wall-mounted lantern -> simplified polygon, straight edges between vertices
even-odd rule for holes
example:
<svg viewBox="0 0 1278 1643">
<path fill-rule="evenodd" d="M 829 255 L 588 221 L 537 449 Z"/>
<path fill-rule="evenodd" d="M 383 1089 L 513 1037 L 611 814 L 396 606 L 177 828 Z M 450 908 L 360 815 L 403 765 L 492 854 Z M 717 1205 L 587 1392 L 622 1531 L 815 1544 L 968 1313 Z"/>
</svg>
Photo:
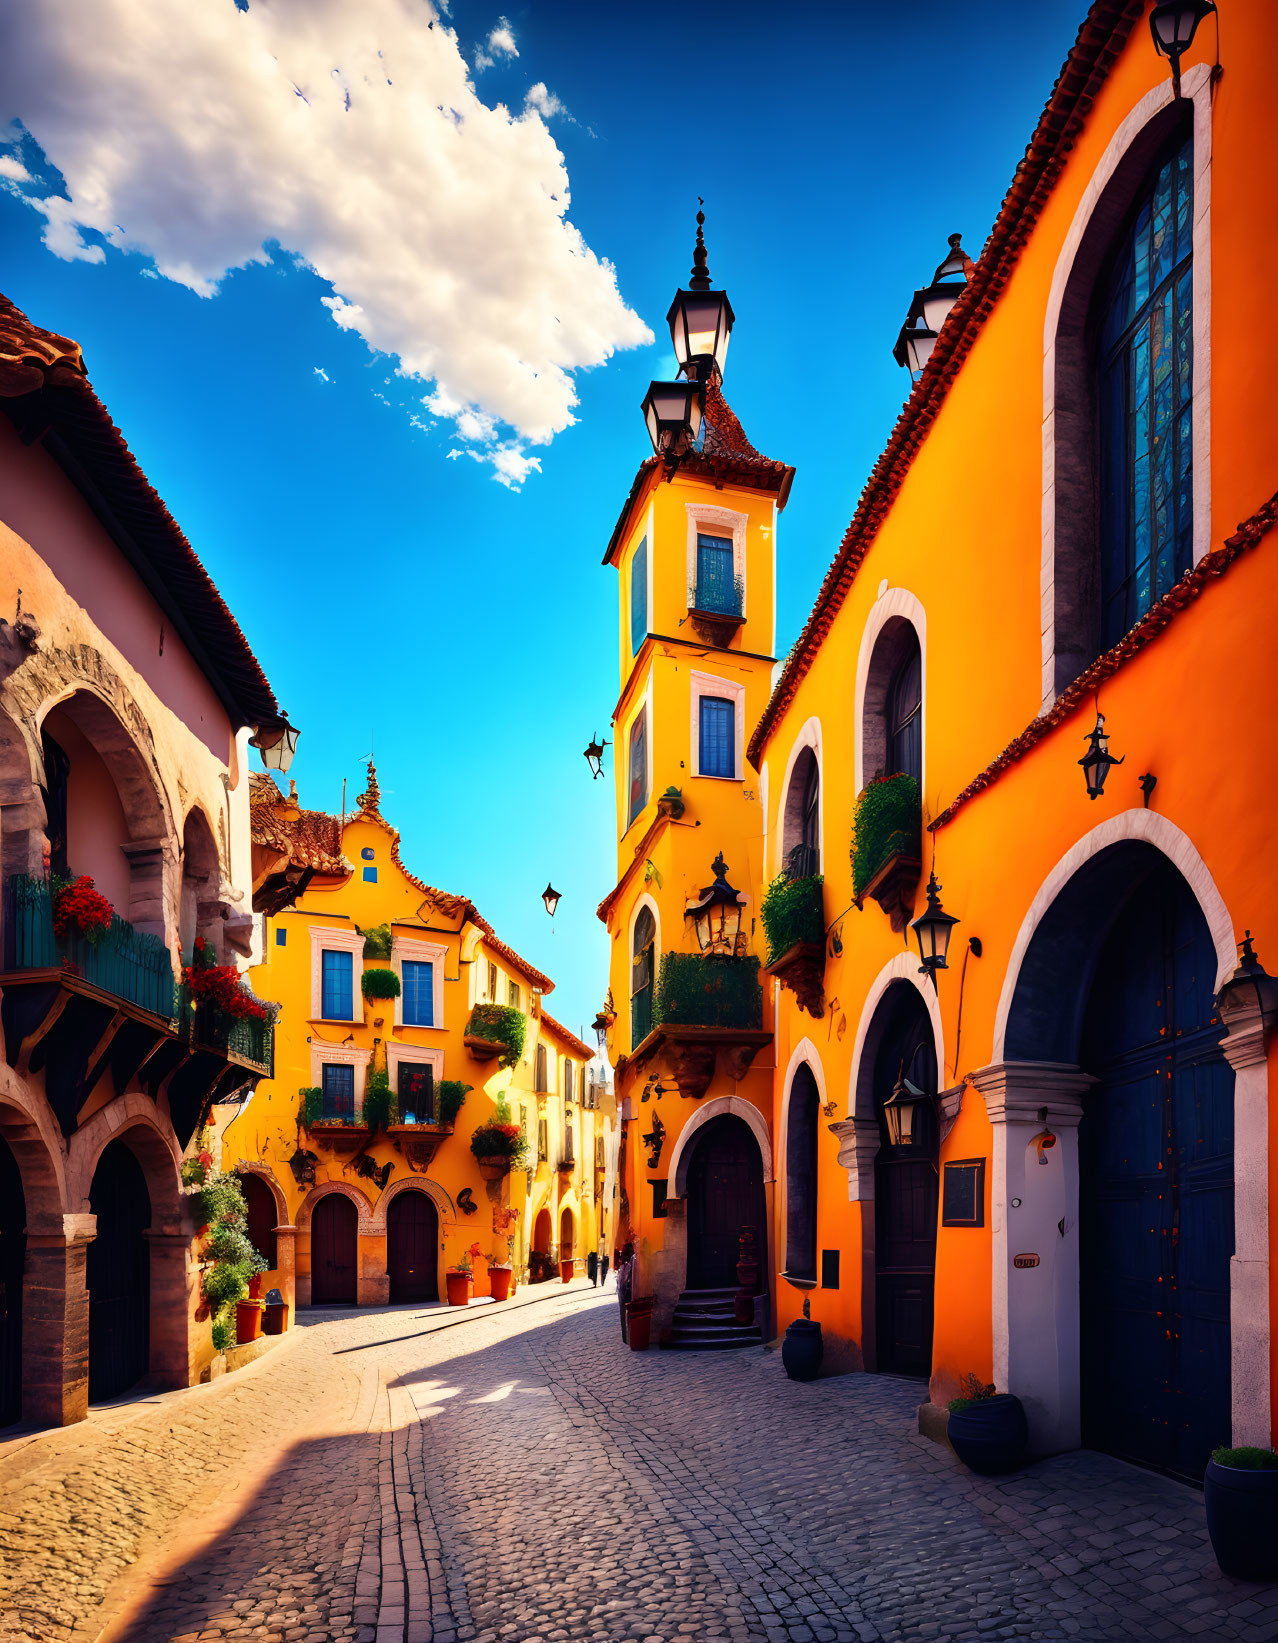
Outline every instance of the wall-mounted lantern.
<svg viewBox="0 0 1278 1643">
<path fill-rule="evenodd" d="M 543 902 L 549 915 L 553 918 L 561 897 L 560 893 L 555 890 L 549 882 L 542 896 Z"/>
<path fill-rule="evenodd" d="M 913 1145 L 917 1127 L 917 1115 L 922 1108 L 932 1104 L 933 1097 L 904 1077 L 903 1070 L 891 1094 L 884 1103 L 884 1114 L 890 1145 L 897 1147 Z"/>
<path fill-rule="evenodd" d="M 291 765 L 300 732 L 288 720 L 287 713 L 282 713 L 279 722 L 258 727 L 248 744 L 258 750 L 264 767 L 285 773 Z"/>
<path fill-rule="evenodd" d="M 1218 10 L 1213 0 L 1162 0 L 1152 8 L 1149 21 L 1155 49 L 1159 54 L 1168 58 L 1172 66 L 1173 94 L 1178 100 L 1181 96 L 1180 69 L 1181 57 L 1191 46 L 1198 27 L 1208 15 Z"/>
<path fill-rule="evenodd" d="M 654 451 L 658 456 L 672 458 L 682 455 L 698 438 L 702 421 L 704 388 L 697 380 L 681 379 L 673 382 L 652 381 L 641 406 Z"/>
<path fill-rule="evenodd" d="M 928 361 L 945 320 L 965 288 L 974 265 L 961 246 L 961 234 L 949 235 L 949 252 L 935 271 L 930 286 L 914 293 L 907 318 L 898 336 L 893 353 L 898 364 L 907 367 L 916 381 Z"/>
<path fill-rule="evenodd" d="M 1086 738 L 1089 744 L 1088 751 L 1078 762 L 1083 768 L 1089 800 L 1095 800 L 1101 796 L 1110 768 L 1125 762 L 1125 755 L 1115 759 L 1108 751 L 1108 736 L 1104 728 L 1105 718 L 1098 710 L 1096 724 Z"/>
<path fill-rule="evenodd" d="M 704 211 L 697 212 L 697 236 L 688 289 L 678 291 L 666 317 L 680 371 L 687 376 L 722 375 L 735 315 L 725 292 L 712 292 L 703 233 Z"/>
<path fill-rule="evenodd" d="M 583 753 L 592 772 L 592 779 L 598 779 L 602 774 L 602 761 L 604 749 L 611 743 L 593 738 Z"/>
<path fill-rule="evenodd" d="M 920 973 L 928 974 L 936 985 L 936 971 L 947 967 L 947 954 L 953 927 L 959 922 L 957 918 L 945 912 L 939 898 L 940 886 L 933 871 L 929 876 L 927 888 L 927 904 L 923 912 L 909 924 L 909 928 L 914 935 L 920 952 L 921 962 Z"/>
<path fill-rule="evenodd" d="M 693 918 L 700 949 L 703 953 L 720 956 L 734 956 L 741 923 L 741 911 L 748 898 L 728 884 L 726 876 L 728 870 L 720 851 L 712 865 L 714 880 L 698 899 L 688 901 L 685 913 Z"/>
</svg>

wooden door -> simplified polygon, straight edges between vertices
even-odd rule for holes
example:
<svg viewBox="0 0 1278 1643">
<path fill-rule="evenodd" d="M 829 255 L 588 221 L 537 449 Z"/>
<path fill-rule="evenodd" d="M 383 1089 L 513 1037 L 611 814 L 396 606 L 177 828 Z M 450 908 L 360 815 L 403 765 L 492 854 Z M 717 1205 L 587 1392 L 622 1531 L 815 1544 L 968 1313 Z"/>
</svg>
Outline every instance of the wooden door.
<svg viewBox="0 0 1278 1643">
<path fill-rule="evenodd" d="M 697 1137 L 688 1177 L 688 1249 L 687 1286 L 691 1289 L 737 1288 L 736 1269 L 741 1231 L 747 1226 L 754 1227 L 762 1258 L 766 1241 L 762 1165 L 758 1145 L 744 1120 L 725 1115 L 708 1122 Z"/>
<path fill-rule="evenodd" d="M 426 1192 L 408 1189 L 393 1199 L 387 1210 L 387 1257 L 391 1303 L 418 1303 L 438 1300 L 437 1254 L 439 1242 L 438 1220 L 434 1204 Z"/>
<path fill-rule="evenodd" d="M 149 1363 L 150 1249 L 145 1234 L 152 1220 L 149 1196 L 142 1168 L 124 1140 L 111 1141 L 101 1155 L 90 1190 L 90 1210 L 96 1217 L 96 1234 L 87 1251 L 86 1278 L 89 1295 L 89 1399 L 95 1401 L 112 1398 L 127 1390 L 147 1373 Z"/>
<path fill-rule="evenodd" d="M 247 1210 L 247 1235 L 255 1250 L 267 1261 L 268 1269 L 273 1270 L 278 1266 L 276 1228 L 278 1217 L 274 1196 L 265 1182 L 255 1175 L 246 1172 L 240 1179 Z"/>
<path fill-rule="evenodd" d="M 5 1141 L 0 1137 L 0 1428 L 20 1419 L 23 1280 L 25 1259 L 25 1206 L 21 1175 L 12 1152 Z"/>
<path fill-rule="evenodd" d="M 875 1165 L 875 1285 L 876 1369 L 881 1372 L 928 1377 L 932 1358 L 935 1256 L 938 1209 L 938 1138 L 932 1111 L 926 1104 L 915 1108 L 914 1134 L 910 1145 L 892 1146 L 882 1108 L 902 1074 L 921 1091 L 936 1091 L 936 1064 L 931 1022 L 916 989 L 903 984 L 888 990 L 883 1006 L 890 1019 L 875 1061 L 874 1094 L 880 1129 L 880 1146 Z"/>
<path fill-rule="evenodd" d="M 1214 1007 L 1215 951 L 1201 910 L 1184 880 L 1171 867 L 1160 868 L 1131 896 L 1099 958 L 1085 1018 L 1082 1065 L 1099 1080 L 1087 1097 L 1079 1132 L 1080 1184 L 1082 1425 L 1084 1444 L 1200 1482 L 1213 1446 L 1231 1441 L 1230 1260 L 1233 1249 L 1233 1073 L 1219 1051 L 1221 1031 Z"/>
<path fill-rule="evenodd" d="M 355 1206 L 339 1193 L 331 1193 L 316 1204 L 311 1222 L 312 1305 L 340 1305 L 355 1304 L 357 1299 L 357 1216 Z"/>
</svg>

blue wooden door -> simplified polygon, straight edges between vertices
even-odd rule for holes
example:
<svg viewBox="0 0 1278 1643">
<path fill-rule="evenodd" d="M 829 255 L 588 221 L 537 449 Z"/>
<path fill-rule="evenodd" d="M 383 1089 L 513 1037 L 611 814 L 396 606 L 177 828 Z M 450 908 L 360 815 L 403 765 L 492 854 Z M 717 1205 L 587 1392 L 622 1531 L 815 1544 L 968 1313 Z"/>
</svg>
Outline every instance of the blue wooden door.
<svg viewBox="0 0 1278 1643">
<path fill-rule="evenodd" d="M 1170 866 L 1157 868 L 1129 898 L 1099 957 L 1084 1024 L 1083 1066 L 1100 1080 L 1087 1098 L 1079 1135 L 1083 1440 L 1087 1444 L 1182 1477 L 1201 1481 L 1212 1447 L 1230 1441 L 1230 1260 L 1233 1250 L 1233 1073 L 1218 1049 L 1221 1032 L 1214 1008 L 1215 953 L 1203 915 L 1184 880 Z"/>
</svg>

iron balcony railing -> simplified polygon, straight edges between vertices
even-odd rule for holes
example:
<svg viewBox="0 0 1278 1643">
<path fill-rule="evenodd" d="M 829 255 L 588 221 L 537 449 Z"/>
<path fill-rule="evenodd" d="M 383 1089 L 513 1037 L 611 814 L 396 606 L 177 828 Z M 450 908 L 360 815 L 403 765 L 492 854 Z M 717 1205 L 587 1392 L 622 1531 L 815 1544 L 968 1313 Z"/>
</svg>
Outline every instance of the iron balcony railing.
<svg viewBox="0 0 1278 1643">
<path fill-rule="evenodd" d="M 710 614 L 738 617 L 742 615 L 742 597 L 741 588 L 733 583 L 726 583 L 718 579 L 702 577 L 698 579 L 695 589 L 695 609 Z"/>
<path fill-rule="evenodd" d="M 802 843 L 795 845 L 787 854 L 782 872 L 788 881 L 795 882 L 816 876 L 819 871 L 819 861 L 817 849 L 810 844 Z"/>
<path fill-rule="evenodd" d="M 271 1077 L 274 1071 L 274 1022 L 270 1019 L 233 1016 L 205 1002 L 196 1005 L 185 985 L 181 989 L 181 1019 L 193 1048 L 212 1052 Z"/>
<path fill-rule="evenodd" d="M 631 1046 L 632 1050 L 646 1038 L 652 1029 L 653 989 L 651 983 L 631 997 Z"/>
<path fill-rule="evenodd" d="M 656 991 L 655 1023 L 664 1026 L 688 1025 L 754 1031 L 762 1027 L 762 994 L 757 956 L 734 957 L 668 952 L 662 956 Z"/>
<path fill-rule="evenodd" d="M 116 914 L 94 942 L 73 931 L 59 941 L 54 932 L 51 885 L 45 880 L 16 874 L 9 881 L 5 966 L 11 970 L 63 969 L 105 992 L 172 1022 L 178 1018 L 177 990 L 169 951 L 159 937 L 139 931 Z"/>
<path fill-rule="evenodd" d="M 317 1090 L 302 1091 L 299 1107 L 299 1119 L 304 1128 L 309 1129 L 317 1125 L 340 1126 L 363 1129 L 366 1125 L 362 1104 L 352 1097 L 346 1098 Z"/>
</svg>

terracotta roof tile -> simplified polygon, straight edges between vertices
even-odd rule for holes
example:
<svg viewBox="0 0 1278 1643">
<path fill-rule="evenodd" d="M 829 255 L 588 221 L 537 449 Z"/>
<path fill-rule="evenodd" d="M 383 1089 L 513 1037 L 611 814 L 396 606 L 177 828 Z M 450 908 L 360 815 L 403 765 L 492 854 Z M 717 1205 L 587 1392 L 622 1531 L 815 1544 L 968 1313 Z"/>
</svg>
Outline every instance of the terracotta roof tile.
<svg viewBox="0 0 1278 1643">
<path fill-rule="evenodd" d="M 352 865 L 342 855 L 339 819 L 324 812 L 301 809 L 297 803 L 295 786 L 286 800 L 271 775 L 260 772 L 250 772 L 250 835 L 253 843 L 287 857 L 291 866 L 311 869 L 320 874 L 346 877 L 352 872 Z"/>
<path fill-rule="evenodd" d="M 565 1043 L 588 1061 L 592 1059 L 596 1052 L 568 1029 L 558 1022 L 543 1006 L 541 1013 L 542 1022 Z"/>
</svg>

